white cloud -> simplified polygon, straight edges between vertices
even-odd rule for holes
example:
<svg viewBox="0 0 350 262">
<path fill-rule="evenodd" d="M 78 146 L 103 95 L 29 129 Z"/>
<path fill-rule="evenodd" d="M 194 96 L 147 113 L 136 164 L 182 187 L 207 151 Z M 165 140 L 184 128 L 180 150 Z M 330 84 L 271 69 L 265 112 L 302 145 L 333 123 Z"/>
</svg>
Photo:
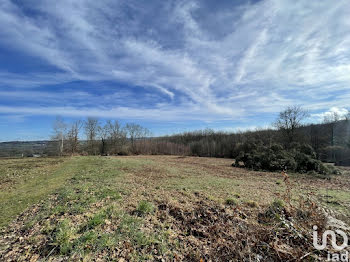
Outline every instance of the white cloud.
<svg viewBox="0 0 350 262">
<path fill-rule="evenodd" d="M 0 114 L 11 115 L 16 115 L 18 114 L 30 116 L 36 115 L 53 116 L 59 115 L 73 117 L 84 117 L 89 116 L 93 117 L 106 118 L 124 119 L 128 120 L 133 119 L 142 120 L 146 119 L 150 120 L 169 121 L 170 118 L 173 121 L 188 121 L 192 120 L 207 121 L 207 119 L 215 119 L 215 112 L 207 111 L 209 110 L 203 111 L 202 109 L 195 106 L 189 109 L 182 109 L 164 106 L 161 108 L 151 108 L 153 109 L 122 107 L 114 107 L 110 108 L 100 107 L 93 108 L 87 107 L 73 107 L 69 106 L 65 107 L 61 106 L 30 106 L 32 107 L 18 106 L 14 107 L 10 106 L 0 106 Z M 240 111 L 237 111 L 234 116 L 238 119 L 240 118 Z M 231 118 L 221 118 L 224 120 L 228 120 Z"/>
<path fill-rule="evenodd" d="M 343 120 L 349 114 L 349 110 L 345 108 L 332 107 L 327 111 L 323 112 L 319 114 L 313 114 L 312 116 L 313 118 L 317 118 L 320 120 L 318 121 L 331 120 Z"/>
<path fill-rule="evenodd" d="M 30 15 L 22 8 L 8 0 L 0 2 L 1 43 L 9 48 L 28 54 L 57 68 L 57 74 L 44 73 L 35 68 L 30 72 L 17 73 L 0 72 L 0 88 L 39 87 L 43 89 L 53 84 L 60 84 L 74 80 L 93 81 L 119 81 L 134 87 L 145 87 L 149 93 L 162 94 L 169 98 L 168 102 L 152 103 L 146 111 L 133 103 L 128 107 L 119 105 L 119 100 L 105 108 L 102 99 L 99 103 L 94 94 L 87 94 L 96 105 L 87 109 L 80 101 L 66 100 L 68 107 L 57 107 L 56 103 L 46 106 L 45 110 L 38 108 L 36 104 L 23 106 L 1 106 L 0 112 L 12 112 L 34 114 L 50 114 L 57 110 L 62 114 L 72 115 L 95 114 L 99 116 L 125 115 L 125 117 L 156 119 L 170 121 L 182 118 L 189 120 L 222 120 L 248 117 L 258 112 L 274 113 L 289 105 L 296 104 L 305 106 L 314 111 L 326 110 L 331 107 L 347 108 L 350 97 L 350 19 L 348 13 L 350 2 L 346 0 L 317 2 L 308 0 L 303 2 L 270 0 L 236 6 L 232 3 L 221 8 L 218 2 L 215 10 L 207 7 L 205 1 L 165 1 L 155 2 L 123 1 L 57 1 L 53 4 L 45 1 L 24 1 L 25 6 L 33 10 L 36 15 Z M 118 84 L 104 96 L 119 91 Z M 77 88 L 76 92 L 88 93 L 83 86 Z M 144 97 L 135 95 L 142 105 Z"/>
</svg>

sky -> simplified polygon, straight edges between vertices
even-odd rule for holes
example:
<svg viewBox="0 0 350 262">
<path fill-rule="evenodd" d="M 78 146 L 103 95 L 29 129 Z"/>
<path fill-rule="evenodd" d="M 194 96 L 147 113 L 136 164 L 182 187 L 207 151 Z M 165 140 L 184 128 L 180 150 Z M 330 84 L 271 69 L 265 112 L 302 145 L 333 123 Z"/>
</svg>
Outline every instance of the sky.
<svg viewBox="0 0 350 262">
<path fill-rule="evenodd" d="M 100 1 L 74 0 L 47 1 L 41 0 L 0 0 L 0 141 L 49 139 L 53 122 L 57 116 L 61 116 L 68 122 L 89 117 L 97 117 L 102 121 L 113 118 L 123 123 L 134 122 L 149 128 L 155 136 L 206 128 L 227 131 L 243 130 L 269 126 L 281 110 L 292 105 L 299 105 L 311 112 L 309 121 L 321 121 L 323 116 L 335 112 L 346 114 L 350 108 L 350 0 L 326 1 L 265 0 L 259 1 L 205 0 L 163 1 L 109 0 Z"/>
</svg>

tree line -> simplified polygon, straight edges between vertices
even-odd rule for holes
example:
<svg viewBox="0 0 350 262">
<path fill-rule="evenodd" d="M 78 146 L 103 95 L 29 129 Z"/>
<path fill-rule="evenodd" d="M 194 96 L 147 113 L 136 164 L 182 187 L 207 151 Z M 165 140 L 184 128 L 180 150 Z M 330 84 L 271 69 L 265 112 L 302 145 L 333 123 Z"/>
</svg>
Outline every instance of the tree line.
<svg viewBox="0 0 350 262">
<path fill-rule="evenodd" d="M 303 124 L 309 113 L 299 106 L 291 106 L 280 112 L 276 120 L 270 128 L 250 131 L 230 133 L 224 132 L 216 132 L 210 129 L 201 130 L 160 137 L 152 137 L 148 129 L 134 123 L 129 123 L 123 126 L 116 120 L 109 120 L 102 123 L 96 118 L 90 117 L 83 121 L 79 120 L 69 124 L 65 123 L 61 117 L 57 118 L 53 128 L 54 132 L 53 139 L 56 144 L 56 155 L 62 155 L 67 154 L 106 155 L 155 154 L 186 155 L 209 157 L 216 157 L 237 158 L 247 143 L 253 143 L 264 146 L 270 147 L 276 144 L 287 150 L 303 145 L 308 145 L 314 150 L 316 159 L 326 162 L 333 162 L 340 163 L 350 161 L 350 115 L 342 117 L 335 113 L 327 116 L 321 124 Z"/>
<path fill-rule="evenodd" d="M 350 118 L 349 114 L 342 117 L 335 113 L 326 116 L 321 124 L 305 124 L 304 122 L 308 116 L 308 112 L 297 106 L 291 106 L 280 112 L 276 120 L 271 126 L 271 128 L 259 129 L 252 131 L 237 132 L 233 133 L 218 132 L 208 129 L 184 133 L 162 138 L 162 140 L 183 144 L 189 147 L 189 151 L 191 155 L 210 157 L 220 157 L 235 158 L 242 152 L 242 147 L 248 143 L 260 144 L 264 146 L 270 147 L 277 144 L 288 151 L 301 145 L 310 145 L 315 152 L 317 159 L 326 162 L 331 162 L 341 164 L 346 162 L 350 165 Z"/>
<path fill-rule="evenodd" d="M 54 123 L 52 140 L 56 142 L 56 153 L 59 155 L 75 154 L 98 155 L 106 155 L 110 154 L 113 155 L 138 154 L 142 151 L 142 147 L 146 144 L 146 139 L 151 136 L 150 131 L 146 128 L 134 123 L 127 123 L 124 127 L 116 120 L 108 120 L 102 124 L 97 118 L 88 117 L 85 121 L 77 120 L 69 124 L 64 121 L 61 117 L 57 117 Z"/>
</svg>

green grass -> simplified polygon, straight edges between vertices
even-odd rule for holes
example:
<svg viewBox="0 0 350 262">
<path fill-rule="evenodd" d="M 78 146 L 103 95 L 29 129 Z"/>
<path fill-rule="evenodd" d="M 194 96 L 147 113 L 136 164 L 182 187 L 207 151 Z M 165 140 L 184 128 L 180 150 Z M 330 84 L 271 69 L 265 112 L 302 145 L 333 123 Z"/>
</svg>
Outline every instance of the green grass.
<svg viewBox="0 0 350 262">
<path fill-rule="evenodd" d="M 279 217 L 286 204 L 282 201 L 286 187 L 279 174 L 255 172 L 232 168 L 229 161 L 227 167 L 222 159 L 209 159 L 189 158 L 193 163 L 180 162 L 177 158 L 140 156 L 136 157 L 102 157 L 94 156 L 51 159 L 33 159 L 1 160 L 3 164 L 0 168 L 0 207 L 4 213 L 0 220 L 0 225 L 5 226 L 28 207 L 38 204 L 35 208 L 28 208 L 21 218 L 24 226 L 18 223 L 18 231 L 9 235 L 24 236 L 23 242 L 15 242 L 18 252 L 24 254 L 38 252 L 43 260 L 50 255 L 56 259 L 87 260 L 97 260 L 107 254 L 120 257 L 116 250 L 125 250 L 123 257 L 131 261 L 154 260 L 160 255 L 170 261 L 175 260 L 174 249 L 179 257 L 184 252 L 178 252 L 184 248 L 178 240 L 178 234 L 187 239 L 188 235 L 182 235 L 186 227 L 192 228 L 198 214 L 205 223 L 206 215 L 212 213 L 218 215 L 225 210 L 229 213 L 236 209 L 241 210 L 246 214 L 255 214 L 267 208 L 266 223 Z M 315 192 L 322 202 L 348 215 L 346 208 L 350 201 L 348 192 L 343 190 L 325 190 L 319 187 Z M 307 176 L 300 180 L 303 184 L 294 183 L 292 198 L 298 199 L 299 195 L 305 194 L 310 181 Z M 187 216 L 195 209 L 193 221 L 187 221 Z M 30 246 L 31 250 L 22 250 L 25 245 Z M 248 216 L 248 220 L 254 220 L 255 216 Z"/>
<path fill-rule="evenodd" d="M 32 160 L 28 161 L 25 172 L 27 172 L 25 180 L 17 182 L 9 189 L 0 191 L 0 208 L 2 212 L 0 219 L 0 227 L 4 227 L 19 214 L 32 205 L 48 198 L 48 196 L 59 191 L 58 197 L 62 205 L 58 205 L 52 208 L 55 213 L 63 213 L 68 210 L 74 213 L 81 212 L 92 203 L 100 199 L 109 198 L 116 200 L 121 198 L 120 193 L 116 188 L 111 187 L 110 182 L 113 186 L 112 180 L 121 175 L 121 171 L 115 168 L 116 164 L 122 165 L 120 162 L 114 159 L 110 161 L 102 158 L 85 157 L 76 157 L 67 159 L 56 167 L 51 167 L 49 162 L 42 166 L 38 167 L 33 164 Z M 27 161 L 25 159 L 17 161 Z M 23 167 L 23 164 L 18 166 Z"/>
<path fill-rule="evenodd" d="M 60 223 L 59 223 L 53 235 L 53 245 L 56 246 L 61 254 L 66 254 L 71 251 L 72 246 L 71 239 L 73 239 L 75 234 L 74 230 L 71 225 L 71 222 L 68 220 L 64 220 Z"/>
<path fill-rule="evenodd" d="M 154 212 L 155 206 L 150 202 L 143 200 L 139 201 L 136 210 L 140 217 L 130 215 L 118 207 L 118 201 L 122 201 L 122 195 L 130 195 L 134 187 L 133 183 L 127 183 L 125 169 L 129 172 L 140 172 L 145 166 L 152 166 L 152 161 L 120 160 L 115 158 L 93 157 L 72 157 L 54 169 L 46 171 L 42 176 L 35 167 L 27 169 L 34 175 L 22 183 L 18 183 L 10 190 L 1 192 L 0 206 L 5 212 L 1 219 L 2 226 L 6 225 L 20 213 L 24 211 L 28 206 L 41 202 L 38 212 L 29 215 L 25 222 L 24 229 L 29 230 L 35 226 L 40 225 L 42 234 L 46 235 L 50 240 L 47 255 L 53 254 L 84 257 L 94 251 L 111 248 L 121 241 L 128 241 L 134 245 L 141 247 L 151 245 L 156 245 L 165 250 L 163 234 L 146 233 L 140 230 L 144 223 L 143 216 Z M 107 222 L 110 225 L 118 224 L 113 232 L 104 232 L 103 228 Z M 134 260 L 147 259 L 146 255 L 133 251 L 132 256 Z M 35 240 L 39 236 L 33 236 L 33 243 Z"/>
<path fill-rule="evenodd" d="M 139 215 L 145 215 L 153 212 L 154 210 L 154 205 L 151 203 L 147 201 L 143 200 L 141 200 L 138 205 L 137 209 L 136 210 Z"/>
<path fill-rule="evenodd" d="M 327 189 L 322 189 L 318 190 L 318 196 L 322 203 L 327 206 L 327 207 L 336 211 L 343 215 L 346 220 L 349 220 L 350 214 L 350 192 L 345 190 Z"/>
<path fill-rule="evenodd" d="M 75 159 L 65 161 L 57 167 L 45 169 L 44 172 L 41 168 L 35 167 L 32 169 L 28 168 L 27 178 L 14 186 L 8 190 L 4 190 L 0 192 L 0 209 L 2 210 L 2 214 L 0 218 L 0 227 L 6 226 L 7 224 L 25 209 L 35 203 L 46 198 L 50 194 L 62 186 L 67 180 L 73 176 L 73 172 L 77 167 L 77 163 Z"/>
</svg>

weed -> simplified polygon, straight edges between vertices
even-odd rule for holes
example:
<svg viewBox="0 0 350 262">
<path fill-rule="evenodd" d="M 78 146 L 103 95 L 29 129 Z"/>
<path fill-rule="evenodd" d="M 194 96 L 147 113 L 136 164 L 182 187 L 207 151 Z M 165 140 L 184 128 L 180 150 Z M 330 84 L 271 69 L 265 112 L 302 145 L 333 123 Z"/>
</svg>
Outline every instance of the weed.
<svg viewBox="0 0 350 262">
<path fill-rule="evenodd" d="M 46 220 L 44 223 L 43 227 L 41 231 L 44 234 L 48 235 L 52 233 L 55 228 L 53 225 L 52 226 L 49 220 Z"/>
<path fill-rule="evenodd" d="M 106 216 L 107 215 L 103 212 L 102 212 L 100 213 L 99 213 L 95 215 L 88 221 L 87 226 L 88 229 L 92 229 L 104 223 Z"/>
<path fill-rule="evenodd" d="M 65 219 L 66 220 L 61 221 L 58 225 L 54 232 L 53 241 L 53 245 L 57 247 L 61 255 L 62 254 L 67 254 L 71 251 L 72 247 L 72 241 L 74 237 L 75 231 L 71 225 L 69 220 Z"/>
<path fill-rule="evenodd" d="M 282 211 L 280 210 L 284 209 L 285 205 L 285 202 L 283 200 L 279 199 L 275 199 L 270 206 L 273 209 L 277 211 Z"/>
<path fill-rule="evenodd" d="M 78 238 L 75 244 L 77 246 L 82 246 L 86 248 L 90 248 L 98 238 L 99 237 L 97 233 L 93 231 L 87 231 Z"/>
<path fill-rule="evenodd" d="M 52 214 L 62 215 L 68 211 L 68 207 L 65 205 L 59 205 L 55 206 L 52 210 Z"/>
<path fill-rule="evenodd" d="M 107 215 L 105 211 L 104 210 L 100 212 L 91 217 L 87 222 L 81 229 L 80 232 L 83 232 L 85 230 L 90 230 L 95 228 L 100 225 L 105 223 L 105 219 L 107 218 Z"/>
<path fill-rule="evenodd" d="M 236 200 L 232 198 L 228 198 L 225 200 L 225 204 L 228 205 L 237 205 L 238 204 L 237 200 Z"/>
<path fill-rule="evenodd" d="M 121 195 L 117 191 L 107 187 L 108 188 L 103 188 L 99 190 L 98 195 L 99 199 L 111 198 L 110 199 L 112 200 L 116 200 L 121 199 Z"/>
<path fill-rule="evenodd" d="M 261 223 L 268 223 L 274 220 L 280 221 L 282 217 L 285 213 L 285 204 L 283 200 L 279 199 L 275 199 L 270 205 L 264 213 L 259 213 L 258 216 L 258 221 Z"/>
<path fill-rule="evenodd" d="M 141 200 L 138 205 L 137 209 L 136 210 L 138 214 L 142 216 L 153 212 L 154 210 L 154 205 L 151 203 L 147 201 L 143 200 Z"/>
<path fill-rule="evenodd" d="M 286 189 L 284 198 L 287 202 L 289 205 L 290 206 L 291 206 L 292 192 L 292 185 L 290 179 L 288 175 L 285 171 L 282 171 L 282 174 L 284 178 L 285 186 L 286 184 Z"/>
<path fill-rule="evenodd" d="M 116 238 L 112 234 L 108 233 L 110 234 L 103 234 L 96 240 L 96 244 L 97 248 L 102 250 L 102 249 L 115 247 L 117 244 Z"/>
<path fill-rule="evenodd" d="M 119 226 L 117 230 L 117 233 L 118 235 L 131 234 L 139 229 L 141 222 L 140 218 L 134 217 L 127 214 L 122 214 L 121 216 L 121 220 Z"/>
</svg>

